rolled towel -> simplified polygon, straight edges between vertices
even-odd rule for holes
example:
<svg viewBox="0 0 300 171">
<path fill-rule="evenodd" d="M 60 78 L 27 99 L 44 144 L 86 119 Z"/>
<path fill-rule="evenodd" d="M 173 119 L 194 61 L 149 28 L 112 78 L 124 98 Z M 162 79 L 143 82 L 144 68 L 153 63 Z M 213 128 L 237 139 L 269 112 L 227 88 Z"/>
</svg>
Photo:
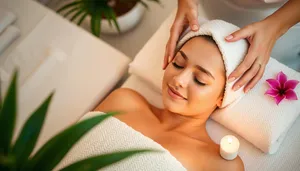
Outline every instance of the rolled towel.
<svg viewBox="0 0 300 171">
<path fill-rule="evenodd" d="M 8 26 L 0 36 L 0 56 L 8 46 L 16 39 L 20 36 L 20 30 L 14 26 Z"/>
<path fill-rule="evenodd" d="M 16 16 L 15 14 L 4 9 L 0 8 L 0 34 L 10 25 L 15 21 L 17 17 Z"/>
<path fill-rule="evenodd" d="M 135 149 L 152 149 L 156 150 L 161 151 L 160 153 L 154 152 L 144 153 L 135 155 L 128 158 L 112 165 L 106 167 L 102 170 L 109 171 L 180 171 L 187 171 L 180 162 L 165 149 L 159 144 L 135 130 L 123 122 L 117 119 L 118 118 L 111 117 L 96 126 L 77 142 L 64 158 L 54 170 L 59 170 L 77 161 L 93 156 L 115 152 L 130 150 Z M 99 115 L 104 114 L 101 112 L 89 112 L 80 120 L 82 120 Z"/>
</svg>

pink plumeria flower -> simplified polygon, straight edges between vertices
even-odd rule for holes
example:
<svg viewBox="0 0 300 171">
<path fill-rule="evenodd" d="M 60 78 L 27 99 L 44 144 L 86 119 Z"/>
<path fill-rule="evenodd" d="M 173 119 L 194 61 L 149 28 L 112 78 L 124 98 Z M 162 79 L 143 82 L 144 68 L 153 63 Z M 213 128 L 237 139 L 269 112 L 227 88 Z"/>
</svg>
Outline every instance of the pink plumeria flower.
<svg viewBox="0 0 300 171">
<path fill-rule="evenodd" d="M 274 98 L 277 105 L 284 99 L 293 100 L 298 100 L 297 96 L 294 90 L 297 85 L 300 82 L 296 80 L 287 80 L 287 76 L 281 71 L 282 72 L 279 72 L 276 79 L 268 79 L 266 80 L 271 88 L 264 93 Z"/>
</svg>

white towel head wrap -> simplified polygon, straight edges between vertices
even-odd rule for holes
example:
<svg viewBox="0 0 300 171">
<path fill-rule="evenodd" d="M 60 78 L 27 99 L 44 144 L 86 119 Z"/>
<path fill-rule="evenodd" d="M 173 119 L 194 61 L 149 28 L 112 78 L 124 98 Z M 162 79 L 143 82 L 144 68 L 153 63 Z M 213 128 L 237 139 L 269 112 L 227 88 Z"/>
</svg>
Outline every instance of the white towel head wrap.
<svg viewBox="0 0 300 171">
<path fill-rule="evenodd" d="M 237 67 L 242 61 L 247 53 L 248 49 L 248 42 L 244 39 L 234 42 L 227 42 L 224 38 L 240 28 L 227 22 L 220 20 L 213 20 L 209 21 L 201 18 L 199 21 L 200 25 L 200 29 L 195 32 L 188 29 L 184 32 L 180 38 L 176 49 L 178 50 L 189 40 L 194 37 L 203 35 L 207 35 L 212 37 L 216 43 L 222 55 L 225 68 L 226 72 L 226 80 L 228 79 L 229 74 L 237 68 Z M 236 81 L 230 83 L 226 81 L 225 90 L 222 104 L 219 108 L 223 108 L 238 101 L 244 94 L 243 87 L 236 91 L 232 91 L 232 86 Z"/>
</svg>

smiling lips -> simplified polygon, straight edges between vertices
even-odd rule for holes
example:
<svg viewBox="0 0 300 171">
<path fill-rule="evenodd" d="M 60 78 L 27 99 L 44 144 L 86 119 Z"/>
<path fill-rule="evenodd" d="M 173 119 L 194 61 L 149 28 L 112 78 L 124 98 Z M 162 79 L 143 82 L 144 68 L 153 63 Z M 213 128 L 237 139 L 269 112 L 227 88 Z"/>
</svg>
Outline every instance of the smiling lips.
<svg viewBox="0 0 300 171">
<path fill-rule="evenodd" d="M 179 99 L 188 100 L 178 92 L 172 88 L 173 87 L 168 86 L 168 93 L 172 98 L 177 99 Z"/>
</svg>

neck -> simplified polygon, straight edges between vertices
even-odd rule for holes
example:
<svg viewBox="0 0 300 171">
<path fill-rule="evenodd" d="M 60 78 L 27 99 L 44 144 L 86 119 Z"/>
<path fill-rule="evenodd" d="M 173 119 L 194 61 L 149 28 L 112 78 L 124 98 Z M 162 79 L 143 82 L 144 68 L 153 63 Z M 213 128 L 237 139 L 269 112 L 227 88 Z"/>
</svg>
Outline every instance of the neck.
<svg viewBox="0 0 300 171">
<path fill-rule="evenodd" d="M 176 113 L 170 112 L 169 110 L 163 109 L 162 110 L 158 110 L 154 111 L 155 114 L 163 126 L 163 128 L 167 131 L 174 131 L 188 136 L 197 139 L 210 139 L 206 131 L 206 122 L 209 118 L 211 112 L 203 113 L 196 116 L 186 116 Z"/>
</svg>

